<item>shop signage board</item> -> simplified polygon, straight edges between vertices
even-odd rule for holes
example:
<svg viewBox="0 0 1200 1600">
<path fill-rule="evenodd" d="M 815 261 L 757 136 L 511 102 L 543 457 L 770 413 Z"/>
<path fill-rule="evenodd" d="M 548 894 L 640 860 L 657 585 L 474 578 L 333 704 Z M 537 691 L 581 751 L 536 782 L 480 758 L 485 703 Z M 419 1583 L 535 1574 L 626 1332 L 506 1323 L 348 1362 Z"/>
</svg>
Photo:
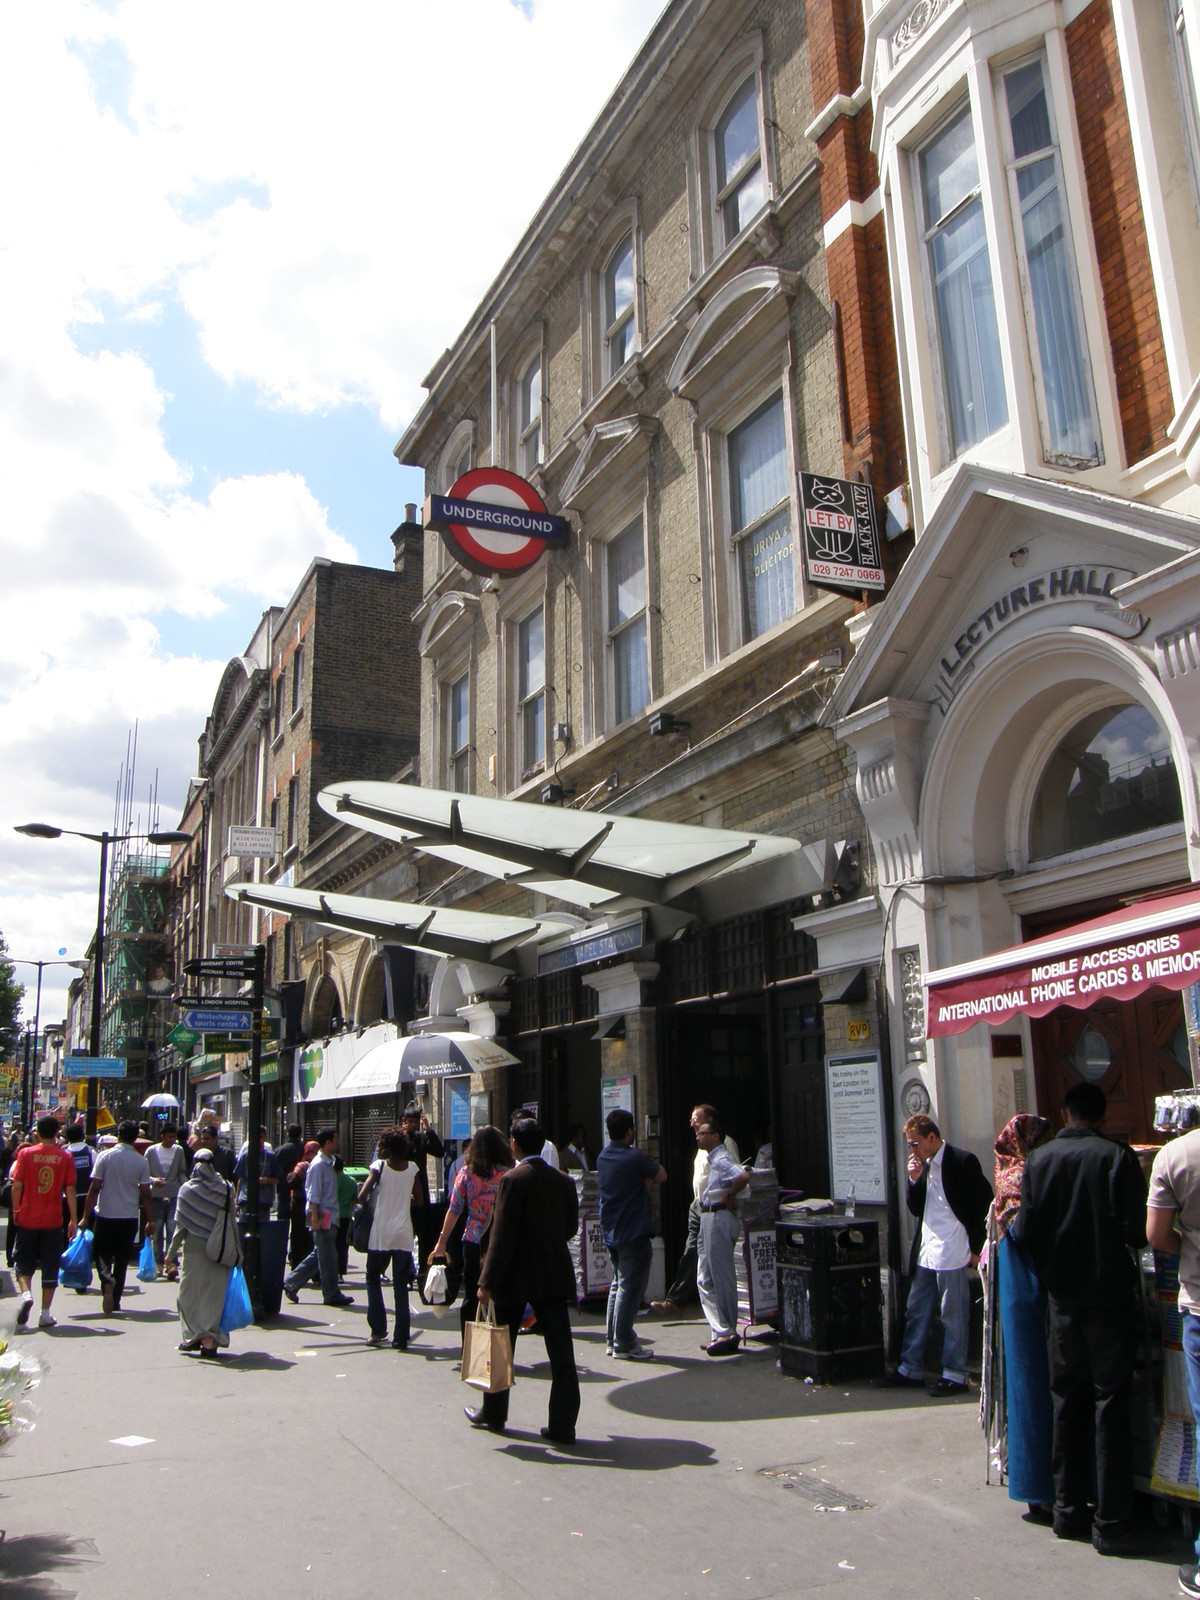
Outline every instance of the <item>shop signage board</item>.
<svg viewBox="0 0 1200 1600">
<path fill-rule="evenodd" d="M 440 534 L 454 561 L 483 576 L 511 577 L 527 570 L 539 560 L 548 548 L 565 546 L 570 532 L 567 519 L 550 514 L 533 484 L 513 473 L 497 467 L 480 467 L 463 474 L 450 487 L 446 495 L 429 495 L 424 504 L 424 527 Z"/>
<path fill-rule="evenodd" d="M 63 1078 L 124 1078 L 126 1074 L 126 1058 L 113 1058 L 72 1055 L 63 1058 Z"/>
<path fill-rule="evenodd" d="M 831 1197 L 842 1202 L 854 1198 L 856 1203 L 883 1204 L 886 1199 L 886 1150 L 884 1136 L 880 1058 L 875 1052 L 826 1057 L 827 1108 L 831 1175 Z"/>
<path fill-rule="evenodd" d="M 177 1024 L 166 1034 L 166 1041 L 180 1051 L 189 1049 L 197 1043 L 200 1037 L 199 1033 Z"/>
<path fill-rule="evenodd" d="M 815 586 L 839 590 L 886 589 L 886 582 L 881 560 L 880 533 L 874 493 L 870 485 L 801 472 L 800 481 L 805 569 L 809 582 Z"/>
<path fill-rule="evenodd" d="M 273 828 L 235 825 L 228 828 L 226 855 L 243 859 L 274 859 L 278 853 L 278 830 Z"/>
<path fill-rule="evenodd" d="M 644 917 L 640 915 L 631 921 L 621 923 L 598 932 L 588 933 L 558 945 L 542 948 L 538 954 L 538 976 L 544 976 L 638 950 L 645 941 Z"/>
<path fill-rule="evenodd" d="M 253 960 L 256 948 L 254 945 L 241 945 L 229 943 L 213 943 L 210 948 L 211 957 L 215 959 L 225 959 L 241 957 L 249 961 Z"/>
<path fill-rule="evenodd" d="M 752 1323 L 761 1322 L 778 1314 L 778 1292 L 776 1268 L 776 1240 L 774 1222 L 764 1228 L 751 1223 L 743 1229 L 742 1247 L 747 1289 L 749 1318 Z"/>
</svg>

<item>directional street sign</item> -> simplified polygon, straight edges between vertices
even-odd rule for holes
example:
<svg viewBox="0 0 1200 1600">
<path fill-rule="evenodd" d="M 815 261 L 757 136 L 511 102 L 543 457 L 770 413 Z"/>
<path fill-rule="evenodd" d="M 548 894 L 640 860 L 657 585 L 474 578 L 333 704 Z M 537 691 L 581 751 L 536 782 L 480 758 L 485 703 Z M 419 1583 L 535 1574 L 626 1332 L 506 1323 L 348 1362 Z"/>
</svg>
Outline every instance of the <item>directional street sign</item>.
<svg viewBox="0 0 1200 1600">
<path fill-rule="evenodd" d="M 252 1041 L 249 1035 L 222 1033 L 207 1033 L 204 1037 L 204 1054 L 209 1055 L 225 1055 L 239 1053 L 249 1054 L 252 1047 Z"/>
<path fill-rule="evenodd" d="M 122 1078 L 126 1077 L 126 1058 L 110 1058 L 72 1055 L 63 1058 L 63 1078 L 89 1078 L 93 1077 Z"/>
<path fill-rule="evenodd" d="M 253 978 L 255 971 L 253 959 L 237 956 L 228 957 L 192 960 L 184 964 L 183 971 L 190 976 L 203 976 L 217 978 Z"/>
<path fill-rule="evenodd" d="M 235 1010 L 209 1005 L 202 1008 L 198 1006 L 183 1010 L 181 1019 L 184 1027 L 200 1033 L 219 1032 L 234 1032 L 250 1034 L 252 1026 L 252 1012 L 248 1009 Z"/>
<path fill-rule="evenodd" d="M 167 1042 L 181 1050 L 190 1048 L 199 1040 L 199 1034 L 180 1025 L 175 1025 L 166 1035 Z"/>
<path fill-rule="evenodd" d="M 226 1028 L 217 1033 L 208 1032 L 204 1034 L 204 1051 L 211 1053 L 219 1053 L 211 1043 L 214 1038 L 223 1037 L 234 1042 L 228 1047 L 232 1050 L 251 1050 L 252 1034 L 245 1032 Z M 280 1031 L 280 1023 L 278 1018 L 263 1017 L 261 1038 L 264 1045 L 278 1042 Z"/>
</svg>

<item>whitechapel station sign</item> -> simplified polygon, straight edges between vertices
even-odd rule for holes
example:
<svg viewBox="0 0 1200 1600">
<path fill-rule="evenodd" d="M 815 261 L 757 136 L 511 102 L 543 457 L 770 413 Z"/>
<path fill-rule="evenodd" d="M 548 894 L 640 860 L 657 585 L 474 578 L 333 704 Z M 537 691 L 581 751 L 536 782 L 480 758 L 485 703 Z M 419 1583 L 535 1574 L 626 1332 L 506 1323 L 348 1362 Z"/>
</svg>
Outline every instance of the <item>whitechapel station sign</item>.
<svg viewBox="0 0 1200 1600">
<path fill-rule="evenodd" d="M 808 581 L 815 586 L 838 589 L 886 589 L 880 554 L 880 538 L 873 490 L 868 485 L 801 472 L 800 479 L 805 565 Z"/>
</svg>

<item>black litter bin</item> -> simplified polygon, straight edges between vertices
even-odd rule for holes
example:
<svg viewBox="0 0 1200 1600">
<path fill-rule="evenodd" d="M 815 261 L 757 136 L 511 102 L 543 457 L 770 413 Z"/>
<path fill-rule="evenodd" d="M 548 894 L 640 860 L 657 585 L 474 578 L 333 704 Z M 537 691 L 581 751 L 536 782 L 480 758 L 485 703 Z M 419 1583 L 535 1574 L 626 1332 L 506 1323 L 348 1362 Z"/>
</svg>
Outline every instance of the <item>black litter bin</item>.
<svg viewBox="0 0 1200 1600">
<path fill-rule="evenodd" d="M 822 1382 L 877 1376 L 883 1371 L 884 1352 L 878 1221 L 837 1216 L 824 1216 L 777 1224 L 776 1239 L 781 1371 Z"/>
</svg>

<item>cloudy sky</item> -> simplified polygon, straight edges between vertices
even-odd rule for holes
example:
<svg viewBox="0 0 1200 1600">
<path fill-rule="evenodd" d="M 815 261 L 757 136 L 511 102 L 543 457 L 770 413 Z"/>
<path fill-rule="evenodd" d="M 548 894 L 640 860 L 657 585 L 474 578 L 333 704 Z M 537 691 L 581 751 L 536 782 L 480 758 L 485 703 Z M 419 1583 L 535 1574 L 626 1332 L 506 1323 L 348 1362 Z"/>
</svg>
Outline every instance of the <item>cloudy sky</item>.
<svg viewBox="0 0 1200 1600">
<path fill-rule="evenodd" d="M 0 538 L 5 582 L 0 639 L 0 925 L 13 957 L 81 956 L 94 925 L 97 848 L 82 840 L 28 841 L 11 830 L 28 819 L 89 831 L 113 826 L 115 793 L 131 727 L 139 724 L 135 816 L 145 826 L 157 773 L 160 827 L 174 827 L 223 664 L 246 644 L 264 608 L 287 600 L 313 556 L 390 565 L 389 534 L 422 486 L 390 453 L 421 398 L 420 379 L 455 335 L 652 26 L 663 0 L 351 0 L 337 7 L 311 0 L 214 0 L 201 11 L 167 0 L 39 0 L 5 7 L 0 22 L 0 305 Z M 446 254 L 431 248 L 432 224 L 448 213 L 478 247 Z M 62 1017 L 65 968 L 46 969 L 42 1020 Z"/>
</svg>

